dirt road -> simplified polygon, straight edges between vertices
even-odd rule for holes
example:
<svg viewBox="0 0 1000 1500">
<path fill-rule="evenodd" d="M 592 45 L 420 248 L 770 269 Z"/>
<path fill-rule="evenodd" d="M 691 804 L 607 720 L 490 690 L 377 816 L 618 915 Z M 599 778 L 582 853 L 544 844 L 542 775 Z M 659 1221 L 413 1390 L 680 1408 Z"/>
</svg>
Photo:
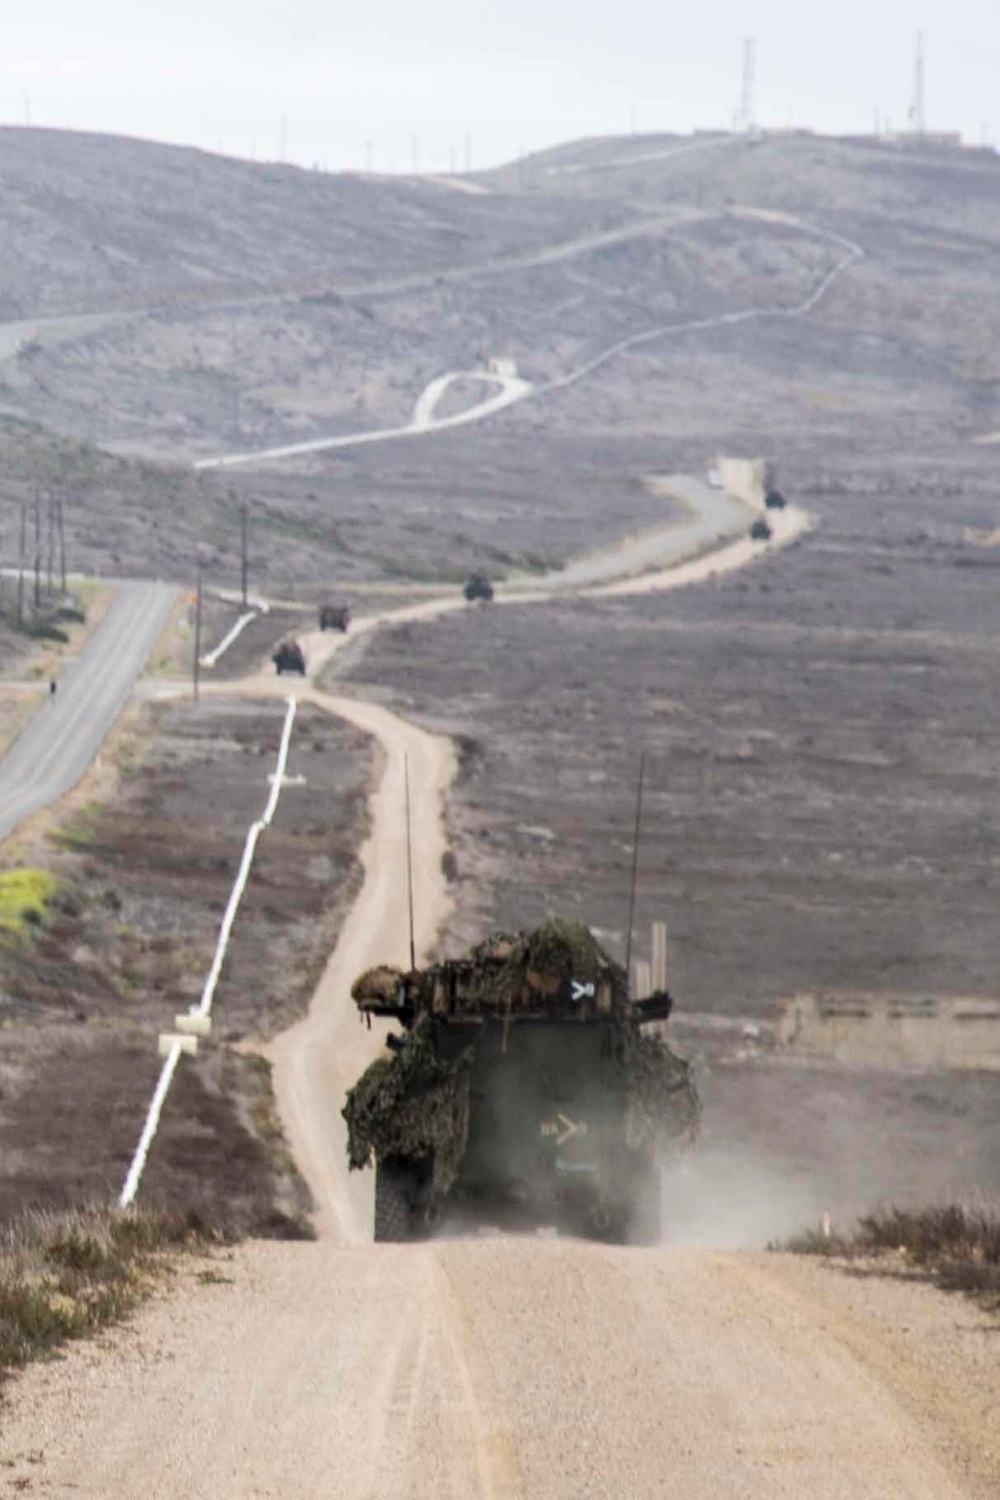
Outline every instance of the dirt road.
<svg viewBox="0 0 1000 1500">
<path fill-rule="evenodd" d="M 385 757 L 364 852 L 365 884 L 305 1021 L 274 1044 L 276 1088 L 293 1149 L 317 1199 L 317 1244 L 255 1243 L 218 1258 L 206 1274 L 182 1268 L 185 1285 L 98 1344 L 73 1346 L 62 1364 L 35 1366 L 18 1380 L 0 1426 L 0 1483 L 44 1493 L 195 1500 L 328 1495 L 350 1500 L 585 1500 L 589 1497 L 746 1497 L 831 1500 L 983 1500 L 1000 1492 L 1000 1452 L 993 1417 L 1000 1394 L 994 1327 L 967 1305 L 921 1286 L 846 1277 L 820 1265 L 703 1250 L 628 1250 L 544 1237 L 451 1239 L 421 1246 L 372 1246 L 370 1180 L 346 1172 L 340 1100 L 381 1039 L 361 1026 L 348 999 L 350 979 L 370 962 L 408 960 L 403 764 L 412 784 L 417 949 L 429 945 L 446 911 L 441 796 L 454 769 L 451 746 L 372 704 L 329 697 L 305 683 L 301 694 L 376 735 Z M 317 635 L 303 640 L 313 666 L 343 643 Z M 239 685 L 255 695 L 288 690 L 271 676 Z"/>
<path fill-rule="evenodd" d="M 952 1500 L 997 1494 L 996 1442 L 988 1408 L 1000 1392 L 980 1316 L 926 1289 L 849 1282 L 819 1268 L 702 1251 L 630 1251 L 563 1241 L 485 1239 L 414 1247 L 252 1244 L 213 1269 L 231 1282 L 191 1283 L 96 1349 L 76 1345 L 63 1365 L 35 1367 L 24 1379 L 1 1442 L 5 1481 L 45 1493 L 180 1500 L 329 1496 L 342 1500 L 640 1500 L 734 1496 L 779 1500 Z M 978 1353 L 981 1379 L 958 1402 Z"/>
</svg>

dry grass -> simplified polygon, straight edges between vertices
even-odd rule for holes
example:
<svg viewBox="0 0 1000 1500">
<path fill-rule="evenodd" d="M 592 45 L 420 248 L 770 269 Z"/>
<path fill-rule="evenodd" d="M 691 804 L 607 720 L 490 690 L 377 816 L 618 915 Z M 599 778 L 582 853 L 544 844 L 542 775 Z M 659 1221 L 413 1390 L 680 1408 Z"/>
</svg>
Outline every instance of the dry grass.
<svg viewBox="0 0 1000 1500">
<path fill-rule="evenodd" d="M 70 1339 L 87 1336 L 125 1317 L 150 1295 L 169 1267 L 169 1252 L 202 1251 L 217 1238 L 195 1216 L 96 1206 L 75 1210 L 29 1210 L 0 1229 L 0 1381 L 33 1360 L 57 1357 L 58 1347 Z"/>
<path fill-rule="evenodd" d="M 809 1230 L 774 1248 L 800 1254 L 820 1255 L 853 1261 L 874 1259 L 889 1268 L 922 1274 L 943 1289 L 964 1291 L 1000 1309 L 1000 1212 L 990 1207 L 953 1204 L 913 1211 L 888 1207 L 861 1218 L 855 1230 L 847 1235 L 825 1235 L 819 1230 Z"/>
</svg>

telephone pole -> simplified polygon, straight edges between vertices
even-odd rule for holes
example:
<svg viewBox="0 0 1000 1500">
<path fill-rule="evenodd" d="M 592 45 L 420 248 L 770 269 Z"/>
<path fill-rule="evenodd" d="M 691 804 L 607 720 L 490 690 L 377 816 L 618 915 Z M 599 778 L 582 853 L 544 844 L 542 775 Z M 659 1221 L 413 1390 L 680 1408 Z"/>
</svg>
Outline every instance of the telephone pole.
<svg viewBox="0 0 1000 1500">
<path fill-rule="evenodd" d="M 197 564 L 195 608 L 195 624 L 194 647 L 192 669 L 193 700 L 196 705 L 199 700 L 199 680 L 201 645 L 202 588 L 203 574 L 203 564 L 200 555 Z"/>
<path fill-rule="evenodd" d="M 61 591 L 65 595 L 67 588 L 66 557 L 64 519 L 64 503 L 61 495 L 58 501 L 57 520 L 59 539 Z"/>
<path fill-rule="evenodd" d="M 244 500 L 241 513 L 241 591 L 242 603 L 244 610 L 248 607 L 248 573 L 249 569 L 248 546 L 248 502 Z"/>
<path fill-rule="evenodd" d="M 35 492 L 34 509 L 34 604 L 36 613 L 40 611 L 41 602 L 41 502 L 40 492 L 37 488 Z"/>
<path fill-rule="evenodd" d="M 17 623 L 19 627 L 23 624 L 24 610 L 24 567 L 26 547 L 27 516 L 26 509 L 26 501 L 22 499 L 20 509 L 17 602 Z"/>
<path fill-rule="evenodd" d="M 47 531 L 46 586 L 48 596 L 51 600 L 54 583 L 55 557 L 55 497 L 50 493 L 48 498 Z"/>
</svg>

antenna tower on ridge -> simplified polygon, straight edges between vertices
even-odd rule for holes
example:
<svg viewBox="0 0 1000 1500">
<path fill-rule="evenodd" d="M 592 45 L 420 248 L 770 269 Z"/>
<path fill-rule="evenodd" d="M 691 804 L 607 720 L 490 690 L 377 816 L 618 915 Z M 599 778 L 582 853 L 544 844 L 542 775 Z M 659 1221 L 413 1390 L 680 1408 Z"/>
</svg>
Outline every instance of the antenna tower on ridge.
<svg viewBox="0 0 1000 1500">
<path fill-rule="evenodd" d="M 740 104 L 735 117 L 734 125 L 736 132 L 751 132 L 755 125 L 754 97 L 756 65 L 756 44 L 754 38 L 744 38 L 742 44 L 742 75 Z"/>
<path fill-rule="evenodd" d="M 915 134 L 922 137 L 926 132 L 924 40 L 923 32 L 917 34 L 913 94 L 910 112 L 910 125 Z"/>
</svg>

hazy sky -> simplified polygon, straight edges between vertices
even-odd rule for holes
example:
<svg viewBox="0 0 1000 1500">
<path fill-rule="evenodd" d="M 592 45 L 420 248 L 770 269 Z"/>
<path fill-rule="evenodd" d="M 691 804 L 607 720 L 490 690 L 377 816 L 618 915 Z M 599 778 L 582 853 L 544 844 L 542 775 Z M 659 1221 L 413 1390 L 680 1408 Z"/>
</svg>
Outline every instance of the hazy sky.
<svg viewBox="0 0 1000 1500">
<path fill-rule="evenodd" d="M 31 123 L 147 136 L 242 155 L 340 167 L 408 171 L 416 149 L 421 170 L 463 164 L 468 140 L 476 167 L 583 135 L 729 126 L 739 99 L 741 37 L 756 38 L 756 116 L 762 125 L 809 125 L 824 131 L 868 131 L 876 117 L 904 127 L 911 99 L 916 32 L 925 31 L 928 126 L 962 130 L 970 140 L 1000 138 L 1000 0 L 690 0 L 684 5 L 627 0 L 356 0 L 349 6 L 325 0 L 165 0 L 156 8 L 128 0 L 48 0 L 40 6 L 7 7 L 0 55 L 0 123 Z"/>
</svg>

